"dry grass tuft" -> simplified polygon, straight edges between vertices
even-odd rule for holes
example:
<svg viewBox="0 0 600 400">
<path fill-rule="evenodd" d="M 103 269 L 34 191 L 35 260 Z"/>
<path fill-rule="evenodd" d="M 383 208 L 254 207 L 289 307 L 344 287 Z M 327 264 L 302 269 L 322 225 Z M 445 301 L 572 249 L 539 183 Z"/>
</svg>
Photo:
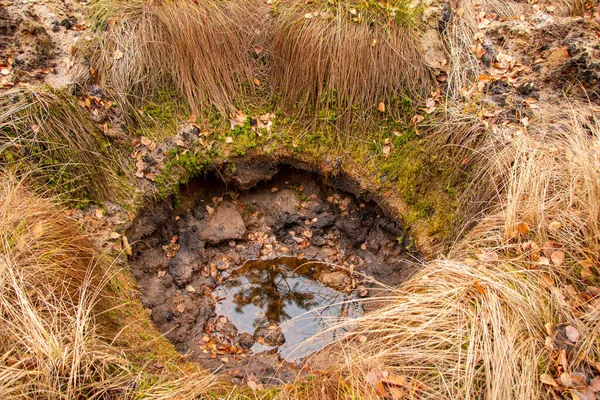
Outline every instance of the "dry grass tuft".
<svg viewBox="0 0 600 400">
<path fill-rule="evenodd" d="M 256 61 L 252 54 L 253 48 L 259 45 L 253 21 L 257 16 L 257 7 L 249 6 L 251 0 L 233 1 L 200 1 L 184 0 L 160 2 L 104 0 L 95 4 L 95 19 L 106 29 L 99 41 L 89 49 L 90 64 L 95 80 L 104 88 L 116 95 L 125 111 L 130 112 L 138 109 L 143 99 L 150 97 L 157 88 L 172 83 L 180 92 L 195 113 L 208 105 L 214 105 L 223 113 L 235 112 L 234 104 L 253 91 L 255 77 L 262 80 L 262 76 L 256 76 Z"/>
<path fill-rule="evenodd" d="M 461 15 L 457 15 L 457 10 L 451 8 L 448 2 L 442 11 L 442 21 L 438 27 L 444 44 L 449 63 L 449 68 L 447 80 L 447 92 L 449 98 L 458 98 L 462 91 L 469 89 L 472 84 L 479 74 L 479 62 L 470 47 L 474 44 L 474 37 L 477 30 L 477 13 L 473 0 L 465 0 L 460 2 L 460 9 L 463 11 Z"/>
<path fill-rule="evenodd" d="M 376 9 L 360 8 L 355 2 L 315 2 L 311 4 L 301 1 L 293 0 L 278 4 L 273 37 L 273 65 L 271 71 L 272 83 L 276 91 L 287 105 L 294 108 L 301 114 L 316 118 L 325 117 L 346 123 L 365 114 L 376 112 L 382 101 L 389 112 L 395 113 L 394 100 L 403 96 L 428 95 L 432 84 L 431 76 L 424 62 L 414 31 L 409 25 L 411 16 L 403 14 L 410 12 L 402 2 L 388 2 L 370 6 Z M 397 4 L 397 11 L 391 4 Z"/>
<path fill-rule="evenodd" d="M 489 209 L 488 215 L 469 236 L 466 242 L 474 245 L 481 244 L 491 247 L 502 245 L 515 236 L 515 226 L 525 222 L 538 236 L 540 242 L 552 240 L 567 246 L 570 253 L 583 257 L 586 253 L 597 254 L 600 249 L 600 155 L 600 122 L 593 107 L 583 104 L 573 104 L 572 109 L 553 114 L 553 121 L 539 124 L 526 133 L 489 137 L 485 152 L 481 151 L 471 189 L 471 198 L 492 197 L 494 206 Z"/>
<path fill-rule="evenodd" d="M 489 268 L 483 265 L 476 267 L 453 261 L 438 261 L 426 265 L 421 271 L 388 297 L 388 305 L 359 319 L 357 323 L 357 331 L 346 345 L 344 370 L 350 371 L 357 392 L 366 393 L 365 398 L 374 398 L 377 371 L 390 373 L 390 380 L 397 382 L 390 390 L 398 396 L 403 392 L 408 398 L 441 399 L 532 399 L 541 397 L 542 387 L 538 377 L 538 365 L 548 369 L 552 362 L 544 348 L 545 322 L 564 322 L 569 316 L 561 311 L 547 290 L 538 286 L 536 272 L 510 267 Z M 360 336 L 367 337 L 367 345 L 360 344 Z"/>
<path fill-rule="evenodd" d="M 107 293 L 105 289 L 106 284 L 116 273 L 93 247 L 89 241 L 53 202 L 33 196 L 16 177 L 4 174 L 0 179 L 0 352 L 0 390 L 3 399 L 32 398 L 60 399 L 93 398 L 144 398 L 165 399 L 178 396 L 193 398 L 210 390 L 215 377 L 199 371 L 174 380 L 169 375 L 159 376 L 149 375 L 126 359 L 125 351 L 107 343 L 97 333 L 96 314 L 101 311 Z"/>
<path fill-rule="evenodd" d="M 27 89 L 0 94 L 0 162 L 35 180 L 55 194 L 65 195 L 74 200 L 101 200 L 120 192 L 123 188 L 120 184 L 121 158 L 118 152 L 112 149 L 88 115 L 69 94 L 45 89 L 31 90 Z"/>
<path fill-rule="evenodd" d="M 466 191 L 471 201 L 480 200 L 487 205 L 478 224 L 450 253 L 451 259 L 428 263 L 398 289 L 389 288 L 388 304 L 353 322 L 355 329 L 343 344 L 342 367 L 337 371 L 347 376 L 356 393 L 376 399 L 378 374 L 382 371 L 391 374 L 396 383 L 384 384 L 386 390 L 420 398 L 546 399 L 548 387 L 541 384 L 539 375 L 582 374 L 593 378 L 600 363 L 597 328 L 599 324 L 596 268 L 600 234 L 600 126 L 594 106 L 574 104 L 570 110 L 552 114 L 551 122 L 540 121 L 528 130 L 488 132 L 484 130 L 452 129 L 443 124 L 437 127 L 440 142 L 456 150 L 455 157 L 462 158 L 469 149 L 474 176 L 472 184 Z M 549 330 L 561 324 L 571 325 L 583 337 L 558 366 L 559 349 L 548 343 Z M 558 248 L 562 257 L 555 259 L 552 255 Z"/>
</svg>

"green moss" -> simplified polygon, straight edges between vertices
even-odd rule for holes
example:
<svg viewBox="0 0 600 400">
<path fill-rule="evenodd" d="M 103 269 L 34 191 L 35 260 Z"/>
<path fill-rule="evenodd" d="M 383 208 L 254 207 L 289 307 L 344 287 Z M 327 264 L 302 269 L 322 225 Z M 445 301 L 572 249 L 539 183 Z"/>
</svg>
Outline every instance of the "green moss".
<svg viewBox="0 0 600 400">
<path fill-rule="evenodd" d="M 145 100 L 134 121 L 135 127 L 134 134 L 139 137 L 144 136 L 156 140 L 171 136 L 174 131 L 176 130 L 180 120 L 188 118 L 189 110 L 184 101 L 174 87 L 166 85 L 156 90 L 152 98 Z"/>
<path fill-rule="evenodd" d="M 155 179 L 158 198 L 162 200 L 172 194 L 178 199 L 179 185 L 187 183 L 191 178 L 204 172 L 210 164 L 211 159 L 210 155 L 200 152 L 194 152 L 177 148 L 169 151 L 167 155 L 168 159 L 162 172 Z"/>
<path fill-rule="evenodd" d="M 210 134 L 205 141 L 215 141 L 209 151 L 198 145 L 188 150 L 174 149 L 167 154 L 168 160 L 161 174 L 155 178 L 158 196 L 161 200 L 172 194 L 177 199 L 179 185 L 187 182 L 192 177 L 206 172 L 216 158 L 262 154 L 277 156 L 286 155 L 315 164 L 336 162 L 351 175 L 356 176 L 380 193 L 393 193 L 401 198 L 407 209 L 402 216 L 408 227 L 418 223 L 428 235 L 436 235 L 442 239 L 450 237 L 455 221 L 456 197 L 461 181 L 454 168 L 427 146 L 427 142 L 414 127 L 411 121 L 416 108 L 412 101 L 404 96 L 391 99 L 389 106 L 395 113 L 375 113 L 367 123 L 363 120 L 352 122 L 347 131 L 353 134 L 342 135 L 324 112 L 323 119 L 311 124 L 293 118 L 273 105 L 271 110 L 276 110 L 271 130 L 258 130 L 251 119 L 267 113 L 269 108 L 249 107 L 242 111 L 250 117 L 242 124 L 237 124 L 232 130 L 229 120 L 223 117 L 215 110 L 206 110 L 197 123 Z M 322 108 L 337 114 L 337 100 L 322 98 L 321 103 Z M 231 164 L 230 168 L 235 169 L 235 165 Z M 400 115 L 396 119 L 391 115 Z"/>
</svg>

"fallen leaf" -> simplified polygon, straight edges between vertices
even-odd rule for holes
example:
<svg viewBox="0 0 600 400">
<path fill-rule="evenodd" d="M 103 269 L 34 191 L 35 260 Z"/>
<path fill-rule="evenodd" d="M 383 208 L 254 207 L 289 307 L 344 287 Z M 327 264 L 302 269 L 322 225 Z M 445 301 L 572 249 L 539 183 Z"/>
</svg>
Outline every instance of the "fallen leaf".
<svg viewBox="0 0 600 400">
<path fill-rule="evenodd" d="M 140 158 L 136 163 L 136 169 L 135 176 L 139 178 L 143 178 L 144 176 L 144 172 L 145 166 L 144 161 Z"/>
<path fill-rule="evenodd" d="M 101 209 L 97 208 L 95 211 L 95 216 L 97 219 L 101 219 L 103 217 L 103 213 Z"/>
<path fill-rule="evenodd" d="M 382 379 L 384 379 L 384 375 L 382 371 L 378 368 L 374 368 L 368 372 L 366 378 L 367 382 L 373 385 L 378 396 L 382 398 L 387 398 L 387 392 L 383 384 Z"/>
<path fill-rule="evenodd" d="M 123 246 L 125 252 L 128 256 L 132 256 L 132 250 L 130 245 L 126 236 L 122 236 L 122 240 Z"/>
<path fill-rule="evenodd" d="M 528 224 L 524 222 L 522 222 L 517 225 L 517 229 L 520 234 L 525 235 L 531 232 L 530 228 Z"/>
<path fill-rule="evenodd" d="M 388 157 L 391 152 L 391 146 L 387 145 L 384 145 L 382 149 L 383 157 L 386 158 Z"/>
<path fill-rule="evenodd" d="M 426 108 L 423 110 L 428 114 L 432 114 L 435 110 L 436 109 L 435 104 L 435 100 L 432 98 L 428 98 L 426 101 Z"/>
<path fill-rule="evenodd" d="M 382 379 L 382 382 L 388 384 L 388 385 L 401 386 L 406 386 L 408 382 L 408 378 L 405 376 L 390 374 L 389 376 Z"/>
<path fill-rule="evenodd" d="M 477 255 L 480 261 L 487 262 L 497 262 L 498 260 L 498 256 L 495 252 L 491 252 L 483 251 L 482 253 Z"/>
<path fill-rule="evenodd" d="M 255 380 L 248 380 L 247 383 L 248 387 L 254 391 L 262 390 L 262 385 L 258 384 Z"/>
<path fill-rule="evenodd" d="M 118 49 L 116 49 L 114 53 L 113 58 L 114 61 L 119 60 L 124 56 L 123 52 Z"/>
<path fill-rule="evenodd" d="M 555 283 L 553 279 L 548 275 L 544 273 L 541 273 L 540 276 L 540 284 L 541 284 L 543 288 L 551 287 L 555 285 Z"/>
<path fill-rule="evenodd" d="M 231 136 L 227 136 L 229 137 L 226 137 L 225 141 L 228 145 L 229 144 L 233 143 L 233 138 Z"/>
<path fill-rule="evenodd" d="M 552 263 L 556 266 L 561 266 L 564 264 L 565 260 L 565 256 L 563 252 L 559 251 L 556 251 L 551 254 L 551 259 Z"/>
<path fill-rule="evenodd" d="M 424 120 L 424 117 L 422 115 L 418 114 L 415 114 L 411 120 L 411 121 L 414 125 L 418 125 L 420 123 Z"/>
<path fill-rule="evenodd" d="M 378 110 L 379 112 L 384 113 L 386 111 L 386 107 L 384 102 L 380 102 L 378 106 Z"/>
<path fill-rule="evenodd" d="M 557 387 L 559 386 L 551 375 L 547 374 L 543 374 L 541 375 L 540 376 L 540 381 L 545 384 L 555 387 Z"/>
<path fill-rule="evenodd" d="M 197 115 L 193 114 L 188 118 L 188 122 L 193 124 L 194 123 L 195 123 L 197 119 Z"/>
<path fill-rule="evenodd" d="M 561 223 L 557 221 L 553 221 L 548 225 L 548 229 L 554 232 L 557 232 L 562 226 L 562 224 Z"/>
<path fill-rule="evenodd" d="M 565 329 L 565 331 L 566 335 L 571 342 L 576 343 L 580 337 L 580 334 L 577 329 L 570 325 L 568 325 Z"/>
<path fill-rule="evenodd" d="M 480 295 L 484 295 L 486 292 L 484 287 L 477 281 L 475 281 L 475 286 Z"/>
</svg>

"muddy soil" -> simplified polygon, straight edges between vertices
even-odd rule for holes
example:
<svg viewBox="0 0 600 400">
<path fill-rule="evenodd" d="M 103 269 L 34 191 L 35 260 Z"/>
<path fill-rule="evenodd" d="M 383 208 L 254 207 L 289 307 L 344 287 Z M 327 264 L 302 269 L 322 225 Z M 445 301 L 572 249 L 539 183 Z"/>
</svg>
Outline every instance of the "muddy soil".
<svg viewBox="0 0 600 400">
<path fill-rule="evenodd" d="M 142 300 L 157 327 L 181 352 L 208 369 L 226 371 L 236 383 L 249 379 L 268 384 L 291 381 L 299 374 L 308 356 L 335 339 L 335 334 L 313 336 L 337 319 L 356 317 L 364 311 L 359 301 L 382 291 L 369 277 L 388 285 L 396 285 L 407 279 L 412 270 L 407 261 L 408 235 L 395 220 L 389 217 L 372 201 L 365 201 L 323 183 L 321 177 L 289 167 L 276 168 L 254 168 L 250 174 L 238 173 L 194 180 L 183 189 L 179 197 L 147 209 L 133 224 L 127 236 L 132 240 L 131 269 L 141 288 Z"/>
<path fill-rule="evenodd" d="M 85 34 L 88 26 L 83 14 L 84 2 L 76 0 L 43 0 L 39 1 L 27 0 L 0 1 L 0 89 L 9 89 L 13 87 L 44 83 L 60 88 L 72 83 L 69 75 L 74 63 L 71 57 L 78 42 L 90 40 L 89 35 Z"/>
</svg>

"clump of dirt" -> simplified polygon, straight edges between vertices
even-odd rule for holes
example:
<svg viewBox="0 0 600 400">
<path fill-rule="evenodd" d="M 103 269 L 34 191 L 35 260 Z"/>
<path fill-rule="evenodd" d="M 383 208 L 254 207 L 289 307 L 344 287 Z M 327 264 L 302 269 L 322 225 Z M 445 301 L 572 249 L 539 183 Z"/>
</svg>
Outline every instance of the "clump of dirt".
<svg viewBox="0 0 600 400">
<path fill-rule="evenodd" d="M 364 311 L 357 300 L 373 295 L 376 290 L 370 277 L 389 285 L 395 285 L 407 279 L 412 271 L 405 254 L 410 243 L 407 233 L 372 201 L 364 201 L 324 183 L 319 176 L 288 167 L 267 168 L 263 167 L 228 175 L 229 185 L 214 177 L 194 180 L 183 190 L 175 207 L 170 200 L 145 211 L 133 224 L 127 235 L 132 241 L 131 269 L 141 288 L 142 300 L 159 330 L 192 360 L 209 369 L 227 371 L 235 382 L 251 378 L 263 383 L 274 383 L 293 380 L 303 368 L 308 356 L 335 339 L 335 333 L 317 335 L 334 320 L 356 317 Z M 236 182 L 243 191 L 230 186 Z"/>
</svg>

